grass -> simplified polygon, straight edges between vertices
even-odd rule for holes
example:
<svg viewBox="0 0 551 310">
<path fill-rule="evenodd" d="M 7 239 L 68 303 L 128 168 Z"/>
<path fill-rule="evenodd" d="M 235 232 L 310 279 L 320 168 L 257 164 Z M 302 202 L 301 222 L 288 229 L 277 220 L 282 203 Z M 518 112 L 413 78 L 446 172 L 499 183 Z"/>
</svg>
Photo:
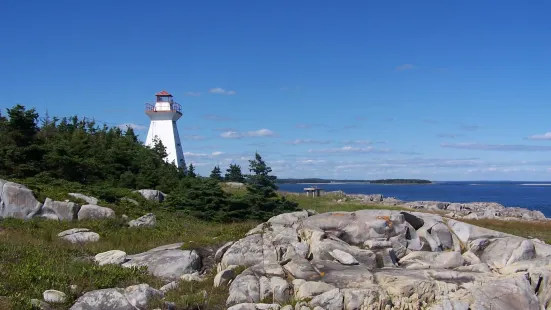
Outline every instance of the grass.
<svg viewBox="0 0 551 310">
<path fill-rule="evenodd" d="M 237 240 L 243 237 L 246 232 L 259 223 L 253 221 L 223 224 L 201 221 L 187 215 L 162 209 L 158 204 L 148 202 L 128 191 L 110 193 L 102 196 L 100 204 L 114 209 L 118 215 L 126 214 L 133 218 L 153 211 L 157 217 L 157 226 L 153 228 L 128 228 L 122 219 L 96 221 L 62 222 L 43 220 L 24 221 L 15 219 L 0 219 L 0 298 L 0 309 L 31 309 L 30 302 L 31 298 L 42 299 L 43 290 L 55 289 L 68 293 L 68 301 L 55 309 L 68 309 L 78 296 L 87 291 L 104 288 L 119 287 L 148 282 L 152 287 L 158 288 L 166 283 L 149 275 L 142 269 L 127 269 L 117 266 L 96 266 L 86 259 L 98 253 L 115 249 L 122 250 L 129 254 L 139 253 L 161 245 L 179 242 L 184 242 L 183 248 L 192 249 L 215 248 L 231 240 Z M 179 309 L 225 309 L 225 302 L 228 293 L 227 287 L 215 288 L 211 287 L 216 272 L 212 269 L 203 282 L 181 283 L 179 287 L 167 293 L 166 300 L 177 303 Z M 332 195 L 314 198 L 300 195 L 287 195 L 288 200 L 296 201 L 302 209 L 312 209 L 318 212 L 339 211 L 354 211 L 364 209 L 376 209 L 409 210 L 402 208 L 362 204 L 353 201 L 335 202 L 339 197 Z M 470 220 L 469 223 L 525 237 L 538 238 L 551 244 L 551 224 L 540 222 L 507 222 L 495 220 Z M 60 241 L 56 235 L 63 230 L 77 227 L 88 228 L 100 234 L 100 242 L 83 245 L 75 245 Z M 39 197 L 46 196 L 62 199 L 72 189 L 54 190 L 48 186 L 37 189 Z M 120 195 L 127 195 L 139 201 L 140 207 L 124 202 L 114 204 L 109 202 Z M 77 291 L 70 293 L 70 285 L 77 285 Z M 153 306 L 162 308 L 162 304 L 157 301 Z M 232 189 L 234 195 L 240 192 Z"/>
</svg>

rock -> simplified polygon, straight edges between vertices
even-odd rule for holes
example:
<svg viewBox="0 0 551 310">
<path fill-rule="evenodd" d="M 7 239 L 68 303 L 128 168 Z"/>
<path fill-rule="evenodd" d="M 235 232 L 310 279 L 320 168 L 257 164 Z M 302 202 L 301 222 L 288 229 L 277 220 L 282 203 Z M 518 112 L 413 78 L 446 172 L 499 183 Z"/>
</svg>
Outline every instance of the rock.
<svg viewBox="0 0 551 310">
<path fill-rule="evenodd" d="M 232 306 L 226 309 L 229 310 L 255 310 L 257 309 L 254 303 L 241 303 Z"/>
<path fill-rule="evenodd" d="M 412 214 L 407 212 L 400 212 L 404 217 L 405 221 L 407 221 L 416 231 L 424 225 L 424 223 L 423 219 Z"/>
<path fill-rule="evenodd" d="M 42 207 L 42 203 L 38 202 L 34 196 L 31 190 L 23 185 L 7 181 L 0 179 L 0 218 L 4 218 L 11 217 L 23 219 L 30 218 L 32 217 L 40 211 Z"/>
<path fill-rule="evenodd" d="M 114 218 L 116 217 L 115 213 L 112 209 L 95 205 L 83 205 L 80 209 L 78 213 L 78 220 L 89 220 L 110 218 Z"/>
<path fill-rule="evenodd" d="M 541 309 L 537 297 L 533 292 L 527 280 L 522 276 L 518 276 L 509 278 L 491 279 L 475 284 L 470 291 L 475 301 L 470 306 L 471 309 L 489 309 L 512 310 L 522 309 L 529 310 L 537 310 Z"/>
<path fill-rule="evenodd" d="M 138 267 L 145 266 L 152 275 L 172 280 L 179 280 L 182 275 L 192 273 L 198 271 L 201 267 L 201 260 L 196 251 L 180 250 L 181 242 L 152 249 L 146 252 L 127 256 L 128 261 L 122 264 L 123 267 Z"/>
<path fill-rule="evenodd" d="M 470 251 L 466 251 L 466 252 L 462 254 L 465 263 L 469 265 L 473 265 L 481 263 L 480 259 L 472 252 Z"/>
<path fill-rule="evenodd" d="M 88 204 L 93 205 L 97 205 L 98 203 L 98 199 L 93 197 L 78 193 L 69 193 L 68 195 L 78 199 L 82 199 L 83 200 Z"/>
<path fill-rule="evenodd" d="M 445 250 L 448 249 L 453 249 L 454 246 L 451 232 L 450 231 L 447 226 L 443 223 L 438 223 L 436 224 L 430 228 L 430 234 L 437 242 L 441 249 Z"/>
<path fill-rule="evenodd" d="M 316 307 L 320 307 L 326 310 L 339 310 L 343 309 L 344 296 L 342 294 L 339 289 L 334 289 L 329 291 L 328 291 L 314 297 L 310 302 L 310 306 Z"/>
<path fill-rule="evenodd" d="M 123 251 L 117 250 L 112 250 L 105 252 L 99 253 L 95 256 L 94 260 L 101 266 L 107 264 L 114 264 L 119 265 L 125 262 L 127 254 Z"/>
<path fill-rule="evenodd" d="M 297 222 L 302 219 L 306 218 L 309 216 L 308 212 L 304 210 L 305 211 L 300 211 L 288 213 L 281 214 L 273 217 L 268 220 L 268 223 L 274 224 L 287 225 L 291 225 Z"/>
<path fill-rule="evenodd" d="M 234 188 L 241 188 L 245 187 L 245 184 L 240 182 L 225 182 L 224 184 L 229 187 Z"/>
<path fill-rule="evenodd" d="M 31 299 L 31 307 L 32 305 L 33 309 L 46 310 L 53 310 L 53 309 L 49 304 L 44 301 L 37 299 Z"/>
<path fill-rule="evenodd" d="M 65 302 L 67 298 L 66 294 L 60 291 L 54 290 L 47 290 L 43 292 L 43 297 L 45 302 L 50 303 L 63 303 Z"/>
<path fill-rule="evenodd" d="M 140 189 L 142 190 L 133 191 L 140 194 L 146 199 L 151 201 L 162 202 L 163 202 L 166 196 L 167 195 L 162 192 L 157 190 L 147 189 Z"/>
<path fill-rule="evenodd" d="M 184 274 L 179 278 L 183 281 L 188 282 L 202 282 L 204 279 L 200 277 L 199 273 L 198 272 L 194 272 L 190 274 Z"/>
<path fill-rule="evenodd" d="M 221 265 L 224 269 L 230 265 L 246 266 L 247 267 L 255 265 L 263 261 L 263 240 L 261 234 L 252 234 L 236 242 L 229 247 L 223 256 L 221 260 Z"/>
<path fill-rule="evenodd" d="M 148 310 L 148 304 L 153 300 L 158 298 L 159 299 L 163 297 L 164 293 L 158 290 L 152 288 L 147 284 L 138 284 L 140 285 L 135 285 L 127 287 L 124 291 L 124 294 L 129 303 L 137 309 L 142 310 Z"/>
<path fill-rule="evenodd" d="M 149 213 L 129 222 L 127 224 L 131 227 L 154 227 L 156 224 L 156 217 L 153 213 Z"/>
<path fill-rule="evenodd" d="M 221 260 L 226 251 L 232 246 L 234 242 L 232 241 L 230 241 L 225 244 L 216 251 L 214 258 L 216 263 L 219 263 Z"/>
<path fill-rule="evenodd" d="M 75 304 L 69 310 L 136 310 L 136 309 L 125 296 L 125 290 L 120 288 L 111 288 L 107 289 L 104 289 L 87 292 L 76 300 Z"/>
<path fill-rule="evenodd" d="M 80 205 L 72 202 L 66 202 L 54 201 L 50 198 L 46 198 L 45 202 L 42 208 L 36 215 L 37 217 L 41 217 L 49 219 L 60 220 L 76 220 L 78 217 L 78 213 L 80 209 Z"/>
<path fill-rule="evenodd" d="M 510 265 L 518 261 L 527 260 L 534 258 L 535 254 L 535 248 L 533 242 L 529 240 L 523 240 L 520 244 L 520 246 L 513 251 L 511 255 L 506 264 L 506 265 Z"/>
<path fill-rule="evenodd" d="M 400 259 L 400 265 L 407 269 L 449 269 L 458 267 L 463 265 L 464 260 L 460 253 L 456 252 L 423 252 L 413 252 Z"/>
<path fill-rule="evenodd" d="M 161 287 L 159 290 L 160 291 L 164 293 L 165 293 L 171 290 L 178 288 L 179 284 L 179 282 L 173 281 Z"/>
<path fill-rule="evenodd" d="M 95 242 L 99 241 L 100 237 L 97 233 L 93 232 L 88 229 L 84 228 L 74 228 L 59 233 L 58 236 L 62 239 L 68 241 L 72 243 L 80 243 Z"/>
<path fill-rule="evenodd" d="M 336 249 L 328 253 L 332 256 L 339 262 L 344 265 L 356 265 L 360 263 L 351 255 L 350 254 L 345 252 L 338 249 Z"/>
<path fill-rule="evenodd" d="M 218 287 L 223 285 L 227 285 L 230 281 L 234 279 L 236 275 L 235 274 L 234 270 L 228 269 L 218 272 L 214 279 L 214 287 Z"/>
<path fill-rule="evenodd" d="M 285 303 L 291 300 L 291 288 L 289 284 L 285 279 L 278 277 L 273 277 L 271 278 L 270 279 L 270 284 L 272 292 L 273 300 L 274 302 L 281 303 Z"/>
<path fill-rule="evenodd" d="M 260 285 L 259 281 L 257 277 L 251 274 L 246 274 L 244 273 L 239 275 L 231 282 L 229 290 L 229 295 L 225 305 L 230 306 L 242 303 L 251 302 L 255 303 L 260 301 Z"/>
<path fill-rule="evenodd" d="M 298 300 L 302 300 L 314 297 L 328 291 L 335 289 L 335 286 L 322 282 L 312 281 L 308 281 L 301 284 L 298 288 L 295 285 L 295 298 Z"/>
<path fill-rule="evenodd" d="M 477 220 L 479 219 L 478 215 L 474 212 L 471 213 L 464 217 L 466 219 L 472 219 Z"/>
</svg>

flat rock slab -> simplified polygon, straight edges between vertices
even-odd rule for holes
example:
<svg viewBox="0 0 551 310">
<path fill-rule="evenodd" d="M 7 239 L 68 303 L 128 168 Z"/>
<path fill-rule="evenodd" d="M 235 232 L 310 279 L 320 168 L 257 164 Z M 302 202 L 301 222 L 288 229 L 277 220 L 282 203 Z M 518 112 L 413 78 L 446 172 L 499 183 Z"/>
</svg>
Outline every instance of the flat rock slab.
<svg viewBox="0 0 551 310">
<path fill-rule="evenodd" d="M 99 241 L 100 237 L 97 233 L 93 232 L 86 228 L 74 228 L 62 232 L 58 234 L 58 237 L 69 242 L 74 243 L 80 243 L 95 242 Z"/>
<path fill-rule="evenodd" d="M 117 250 L 113 250 L 109 251 L 100 253 L 97 254 L 94 259 L 100 266 L 108 264 L 114 264 L 119 265 L 125 262 L 127 254 L 123 251 Z"/>
<path fill-rule="evenodd" d="M 146 252 L 127 256 L 128 261 L 122 264 L 123 267 L 140 267 L 145 266 L 152 275 L 172 280 L 179 280 L 183 274 L 190 274 L 197 271 L 201 268 L 201 259 L 196 251 L 183 250 L 177 249 L 182 245 L 180 244 L 176 248 L 176 244 L 155 248 Z"/>
</svg>

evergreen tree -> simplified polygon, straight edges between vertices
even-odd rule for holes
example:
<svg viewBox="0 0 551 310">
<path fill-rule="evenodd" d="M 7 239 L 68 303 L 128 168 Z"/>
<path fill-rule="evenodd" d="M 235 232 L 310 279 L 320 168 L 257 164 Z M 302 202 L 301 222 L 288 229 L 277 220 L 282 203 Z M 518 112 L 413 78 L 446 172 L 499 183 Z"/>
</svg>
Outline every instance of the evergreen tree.
<svg viewBox="0 0 551 310">
<path fill-rule="evenodd" d="M 249 161 L 249 170 L 251 174 L 247 176 L 247 193 L 244 198 L 244 200 L 251 210 L 249 217 L 260 220 L 266 220 L 275 215 L 282 213 L 296 211 L 298 206 L 296 203 L 289 201 L 284 197 L 279 197 L 277 194 L 276 176 L 269 175 L 272 171 L 270 167 L 265 163 L 260 154 L 255 153 L 255 159 Z"/>
<path fill-rule="evenodd" d="M 266 164 L 258 152 L 255 152 L 255 160 L 249 160 L 249 170 L 251 173 L 247 178 L 247 182 L 249 191 L 255 194 L 259 194 L 267 198 L 277 196 L 277 192 L 278 188 L 275 182 L 277 177 L 269 175 L 273 170 L 268 166 Z"/>
<path fill-rule="evenodd" d="M 191 162 L 187 171 L 187 176 L 193 178 L 197 177 L 196 173 L 195 172 L 195 168 Z"/>
<path fill-rule="evenodd" d="M 241 168 L 239 165 L 235 164 L 230 164 L 229 168 L 226 170 L 225 179 L 226 182 L 239 182 L 244 183 L 245 179 L 242 173 Z"/>
<path fill-rule="evenodd" d="M 215 166 L 211 172 L 210 177 L 210 178 L 218 181 L 222 181 L 223 179 L 221 175 L 221 170 L 219 166 L 217 166 L 219 165 Z"/>
</svg>

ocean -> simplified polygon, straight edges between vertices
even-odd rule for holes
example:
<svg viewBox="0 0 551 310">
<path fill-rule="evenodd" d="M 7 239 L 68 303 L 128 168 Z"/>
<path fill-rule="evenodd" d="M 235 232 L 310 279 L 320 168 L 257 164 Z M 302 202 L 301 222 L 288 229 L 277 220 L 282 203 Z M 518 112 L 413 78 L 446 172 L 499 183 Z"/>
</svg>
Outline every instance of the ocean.
<svg viewBox="0 0 551 310">
<path fill-rule="evenodd" d="M 547 217 L 551 217 L 551 182 L 438 182 L 424 185 L 380 184 L 341 183 L 325 184 L 312 184 L 326 191 L 336 191 L 340 190 L 348 194 L 381 194 L 387 197 L 393 197 L 405 201 L 420 201 L 424 200 L 454 202 L 496 202 L 508 207 L 521 207 L 529 209 L 542 211 Z M 302 192 L 305 187 L 312 186 L 308 184 L 278 184 L 281 191 L 296 192 Z"/>
</svg>

